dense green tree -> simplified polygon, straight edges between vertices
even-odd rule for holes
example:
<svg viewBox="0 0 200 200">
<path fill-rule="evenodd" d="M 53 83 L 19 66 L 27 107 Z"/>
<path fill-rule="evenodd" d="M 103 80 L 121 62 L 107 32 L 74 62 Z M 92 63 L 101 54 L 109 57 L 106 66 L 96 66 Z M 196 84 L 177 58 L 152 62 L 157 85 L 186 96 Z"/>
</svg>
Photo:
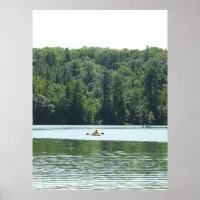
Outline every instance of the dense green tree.
<svg viewBox="0 0 200 200">
<path fill-rule="evenodd" d="M 107 125 L 111 124 L 115 125 L 134 124 L 149 124 L 166 125 L 168 113 L 167 98 L 167 77 L 168 73 L 167 66 L 167 50 L 154 47 L 148 47 L 143 50 L 115 49 L 95 47 L 85 47 L 78 49 L 73 49 L 56 47 L 34 48 L 33 51 L 33 124 L 102 124 Z"/>
<path fill-rule="evenodd" d="M 110 96 L 111 90 L 111 75 L 107 69 L 104 73 L 104 77 L 102 86 L 103 90 L 103 98 L 101 110 L 101 114 L 102 124 L 107 125 L 111 124 L 112 120 L 112 109 L 111 94 Z"/>
<path fill-rule="evenodd" d="M 69 103 L 70 101 L 69 112 L 69 120 L 70 124 L 76 125 L 80 124 L 84 124 L 84 120 L 85 110 L 85 103 L 84 88 L 83 83 L 82 83 L 78 80 L 74 80 L 71 85 L 71 89 L 70 98 Z"/>
<path fill-rule="evenodd" d="M 114 71 L 113 84 L 113 108 L 112 106 L 113 118 L 112 123 L 117 125 L 124 124 L 126 121 L 126 109 L 125 105 L 124 96 L 123 94 L 124 90 L 122 83 L 122 76 L 119 76 L 121 75 L 115 72 Z"/>
</svg>

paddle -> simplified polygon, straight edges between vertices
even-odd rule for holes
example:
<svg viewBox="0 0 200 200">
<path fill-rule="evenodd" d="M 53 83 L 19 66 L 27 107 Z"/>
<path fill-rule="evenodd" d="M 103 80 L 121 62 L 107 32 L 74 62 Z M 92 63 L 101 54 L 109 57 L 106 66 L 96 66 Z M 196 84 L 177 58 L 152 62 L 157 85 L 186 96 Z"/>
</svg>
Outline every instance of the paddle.
<svg viewBox="0 0 200 200">
<path fill-rule="evenodd" d="M 89 133 L 86 133 L 86 135 L 89 135 Z M 103 135 L 105 133 L 100 133 Z"/>
</svg>

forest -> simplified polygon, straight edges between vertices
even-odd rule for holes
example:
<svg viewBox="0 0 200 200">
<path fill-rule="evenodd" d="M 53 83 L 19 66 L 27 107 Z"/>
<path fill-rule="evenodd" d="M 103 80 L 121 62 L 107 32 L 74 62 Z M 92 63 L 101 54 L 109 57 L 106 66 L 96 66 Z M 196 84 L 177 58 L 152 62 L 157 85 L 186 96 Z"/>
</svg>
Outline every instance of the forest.
<svg viewBox="0 0 200 200">
<path fill-rule="evenodd" d="M 115 49 L 96 47 L 83 47 L 78 49 L 74 49 L 55 47 L 33 48 L 33 61 L 32 65 L 33 71 L 33 124 L 36 125 L 148 125 L 167 125 L 168 106 L 167 83 L 168 67 L 167 63 L 168 57 L 168 50 L 155 47 L 147 47 L 143 50 Z"/>
</svg>

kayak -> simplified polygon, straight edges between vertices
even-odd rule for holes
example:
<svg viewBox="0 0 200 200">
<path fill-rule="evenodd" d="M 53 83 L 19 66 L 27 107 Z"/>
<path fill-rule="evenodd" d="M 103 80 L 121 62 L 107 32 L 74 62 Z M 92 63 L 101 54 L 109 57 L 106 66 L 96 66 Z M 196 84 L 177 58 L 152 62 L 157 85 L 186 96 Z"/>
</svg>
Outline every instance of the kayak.
<svg viewBox="0 0 200 200">
<path fill-rule="evenodd" d="M 101 136 L 101 134 L 97 133 L 92 133 L 91 136 Z"/>
</svg>

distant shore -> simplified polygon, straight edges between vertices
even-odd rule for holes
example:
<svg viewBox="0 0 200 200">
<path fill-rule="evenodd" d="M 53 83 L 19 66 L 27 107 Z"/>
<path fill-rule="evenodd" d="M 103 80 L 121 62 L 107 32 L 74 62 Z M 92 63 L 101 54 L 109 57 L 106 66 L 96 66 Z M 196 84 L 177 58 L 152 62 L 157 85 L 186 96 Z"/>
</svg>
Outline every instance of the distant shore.
<svg viewBox="0 0 200 200">
<path fill-rule="evenodd" d="M 32 128 L 34 130 L 47 130 L 64 129 L 132 129 L 151 128 L 168 128 L 168 126 L 164 125 L 153 125 L 149 127 L 143 127 L 140 125 L 108 125 L 33 125 Z"/>
</svg>

